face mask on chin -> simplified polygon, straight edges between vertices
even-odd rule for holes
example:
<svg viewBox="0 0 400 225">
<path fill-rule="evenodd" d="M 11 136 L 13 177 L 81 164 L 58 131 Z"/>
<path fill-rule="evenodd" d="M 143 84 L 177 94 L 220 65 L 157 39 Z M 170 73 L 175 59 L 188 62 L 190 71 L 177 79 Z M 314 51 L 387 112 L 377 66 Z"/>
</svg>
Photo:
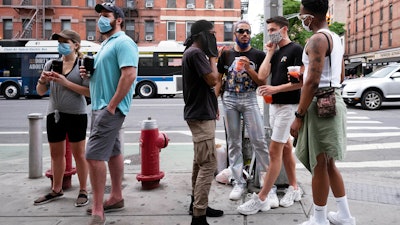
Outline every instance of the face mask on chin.
<svg viewBox="0 0 400 225">
<path fill-rule="evenodd" d="M 241 50 L 242 48 L 242 50 L 247 48 L 250 44 L 251 40 L 249 39 L 250 40 L 246 43 L 243 43 L 239 41 L 237 37 L 236 37 L 235 41 L 237 45 L 238 45 Z"/>
<path fill-rule="evenodd" d="M 103 16 L 101 16 L 98 21 L 98 27 L 100 31 L 100 33 L 102 33 L 103 34 L 108 32 L 112 30 L 112 28 L 111 24 L 110 19 L 107 18 Z"/>
<path fill-rule="evenodd" d="M 269 35 L 270 41 L 273 43 L 278 44 L 283 38 L 280 32 L 281 28 L 280 30 L 276 32 Z"/>
</svg>

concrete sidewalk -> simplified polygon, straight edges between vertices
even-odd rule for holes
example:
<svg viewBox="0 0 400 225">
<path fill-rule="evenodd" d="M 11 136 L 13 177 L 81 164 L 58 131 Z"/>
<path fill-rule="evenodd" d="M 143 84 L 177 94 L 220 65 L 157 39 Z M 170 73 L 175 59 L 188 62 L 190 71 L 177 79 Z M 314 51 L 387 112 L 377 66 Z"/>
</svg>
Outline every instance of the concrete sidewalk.
<svg viewBox="0 0 400 225">
<path fill-rule="evenodd" d="M 157 189 L 147 191 L 141 190 L 141 183 L 136 180 L 136 176 L 140 171 L 140 159 L 138 153 L 138 146 L 129 146 L 129 149 L 125 148 L 125 158 L 126 158 L 123 193 L 125 200 L 125 210 L 107 214 L 107 224 L 124 225 L 136 225 L 175 224 L 186 225 L 190 224 L 191 218 L 187 213 L 190 202 L 191 184 L 191 168 L 193 155 L 192 146 L 171 145 L 160 152 L 161 161 L 160 166 L 165 175 Z M 0 200 L 2 206 L 0 210 L 0 224 L 11 225 L 27 224 L 32 225 L 63 225 L 86 224 L 90 217 L 85 212 L 90 205 L 80 208 L 74 207 L 74 202 L 77 196 L 79 187 L 76 174 L 73 176 L 72 183 L 73 187 L 65 191 L 64 198 L 44 205 L 34 206 L 33 201 L 38 197 L 50 191 L 50 180 L 46 177 L 35 179 L 28 179 L 28 147 L 18 146 L 1 147 L 0 169 L 1 183 Z M 224 210 L 225 216 L 218 218 L 208 218 L 208 224 L 235 225 L 257 224 L 286 225 L 298 224 L 306 220 L 312 208 L 311 183 L 311 175 L 304 169 L 297 169 L 298 180 L 305 193 L 301 201 L 288 208 L 279 208 L 249 216 L 240 215 L 236 211 L 236 207 L 248 199 L 245 195 L 241 201 L 234 202 L 227 199 L 231 190 L 231 186 L 213 183 L 210 198 L 210 207 Z M 400 205 L 382 204 L 371 201 L 362 201 L 349 199 L 351 211 L 357 220 L 357 224 L 374 225 L 392 225 L 399 224 L 400 214 Z M 44 144 L 43 155 L 43 174 L 50 166 L 49 148 Z M 335 203 L 331 195 L 328 205 L 328 210 L 336 210 Z M 109 192 L 108 185 L 105 192 Z M 400 192 L 396 198 L 400 198 Z"/>
</svg>

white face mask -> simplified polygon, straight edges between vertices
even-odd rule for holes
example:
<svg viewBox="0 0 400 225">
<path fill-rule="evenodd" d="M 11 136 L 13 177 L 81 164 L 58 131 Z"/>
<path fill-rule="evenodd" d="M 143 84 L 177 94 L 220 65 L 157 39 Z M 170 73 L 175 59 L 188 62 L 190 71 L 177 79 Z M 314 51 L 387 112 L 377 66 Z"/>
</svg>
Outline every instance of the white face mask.
<svg viewBox="0 0 400 225">
<path fill-rule="evenodd" d="M 306 21 L 307 17 L 311 17 L 312 20 L 314 17 L 313 15 L 305 14 L 301 16 L 299 16 L 299 19 L 302 21 L 302 25 L 305 30 L 309 32 L 311 32 L 312 31 L 309 26 L 310 26 L 310 25 L 312 21 L 309 21 L 311 22 L 307 25 L 305 25 L 305 19 Z"/>
</svg>

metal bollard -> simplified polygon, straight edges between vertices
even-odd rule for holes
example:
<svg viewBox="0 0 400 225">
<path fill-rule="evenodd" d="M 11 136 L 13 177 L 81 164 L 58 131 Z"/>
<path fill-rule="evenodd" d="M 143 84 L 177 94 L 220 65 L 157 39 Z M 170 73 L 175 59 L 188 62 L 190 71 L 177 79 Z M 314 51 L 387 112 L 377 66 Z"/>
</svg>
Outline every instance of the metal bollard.
<svg viewBox="0 0 400 225">
<path fill-rule="evenodd" d="M 43 118 L 43 115 L 39 113 L 32 113 L 28 115 L 29 123 L 29 178 L 38 178 L 42 177 L 43 166 L 42 163 L 42 154 L 43 150 L 42 141 L 42 133 L 41 122 Z"/>
</svg>

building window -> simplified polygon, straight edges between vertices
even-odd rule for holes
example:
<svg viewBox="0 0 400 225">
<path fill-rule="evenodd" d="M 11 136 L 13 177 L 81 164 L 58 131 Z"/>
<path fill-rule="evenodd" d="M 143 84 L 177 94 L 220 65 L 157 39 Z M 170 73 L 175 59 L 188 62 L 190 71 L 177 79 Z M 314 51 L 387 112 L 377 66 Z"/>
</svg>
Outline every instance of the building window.
<svg viewBox="0 0 400 225">
<path fill-rule="evenodd" d="M 371 12 L 370 17 L 370 25 L 373 25 L 373 12 Z"/>
<path fill-rule="evenodd" d="M 12 39 L 13 37 L 13 26 L 12 19 L 3 19 L 3 39 Z"/>
<path fill-rule="evenodd" d="M 364 14 L 363 21 L 363 30 L 365 30 L 366 26 L 366 17 Z"/>
<path fill-rule="evenodd" d="M 135 21 L 133 20 L 126 20 L 126 29 L 125 33 L 134 40 L 135 40 Z"/>
<path fill-rule="evenodd" d="M 71 29 L 71 21 L 69 20 L 61 20 L 61 30 L 70 29 Z"/>
<path fill-rule="evenodd" d="M 191 27 L 194 23 L 194 21 L 187 21 L 186 24 L 186 38 L 190 37 L 191 35 L 191 31 L 190 33 Z"/>
<path fill-rule="evenodd" d="M 355 31 L 357 34 L 358 30 L 358 19 L 356 19 L 355 22 Z"/>
<path fill-rule="evenodd" d="M 148 40 L 153 40 L 154 32 L 154 21 L 152 20 L 147 20 L 149 21 L 145 21 L 145 39 Z"/>
<path fill-rule="evenodd" d="M 71 0 L 61 0 L 61 5 L 68 6 L 72 5 L 71 4 Z"/>
<path fill-rule="evenodd" d="M 176 0 L 167 0 L 167 8 L 176 8 Z"/>
<path fill-rule="evenodd" d="M 358 47 L 357 49 L 358 42 L 357 44 L 357 39 L 355 39 L 355 43 L 354 48 L 355 53 L 358 53 Z"/>
<path fill-rule="evenodd" d="M 96 1 L 94 0 L 86 0 L 86 6 L 89 7 L 95 7 L 96 3 Z"/>
<path fill-rule="evenodd" d="M 169 21 L 171 22 L 167 22 L 167 40 L 176 40 L 176 22 L 175 22 Z"/>
<path fill-rule="evenodd" d="M 135 7 L 135 1 L 133 0 L 127 0 L 126 3 L 126 7 L 129 9 L 134 9 Z"/>
<path fill-rule="evenodd" d="M 12 0 L 3 0 L 3 5 L 11 5 L 12 4 Z"/>
<path fill-rule="evenodd" d="M 96 26 L 97 24 L 95 19 L 86 19 L 86 39 L 90 41 L 92 41 L 96 40 Z"/>
<path fill-rule="evenodd" d="M 363 37 L 362 42 L 362 51 L 365 51 L 365 37 Z"/>
<path fill-rule="evenodd" d="M 348 37 L 350 37 L 351 29 L 350 23 L 349 22 L 347 31 Z"/>
<path fill-rule="evenodd" d="M 224 8 L 229 9 L 233 9 L 234 7 L 234 3 L 233 2 L 235 1 L 231 0 L 224 0 Z"/>
<path fill-rule="evenodd" d="M 373 37 L 374 36 L 370 35 L 370 50 L 374 49 L 373 48 Z"/>
<path fill-rule="evenodd" d="M 389 20 L 392 20 L 393 16 L 393 6 L 394 5 L 390 4 L 389 9 Z"/>
<path fill-rule="evenodd" d="M 195 0 L 186 0 L 186 7 L 189 8 L 195 8 L 196 4 L 195 6 Z"/>
<path fill-rule="evenodd" d="M 355 9 L 357 13 L 358 11 L 358 0 L 356 0 L 355 3 Z"/>
<path fill-rule="evenodd" d="M 233 22 L 224 22 L 224 41 L 233 41 Z"/>
<path fill-rule="evenodd" d="M 383 19 L 383 8 L 380 8 L 380 21 L 384 20 Z"/>
<path fill-rule="evenodd" d="M 383 46 L 383 34 L 381 31 L 379 34 L 379 47 L 382 48 Z"/>
<path fill-rule="evenodd" d="M 52 28 L 52 24 L 51 19 L 45 19 L 44 30 L 45 28 L 44 34 L 45 32 L 45 37 L 43 38 L 47 39 L 51 39 L 50 38 L 53 32 Z"/>
<path fill-rule="evenodd" d="M 350 41 L 348 41 L 347 47 L 347 51 L 350 55 Z"/>
<path fill-rule="evenodd" d="M 214 9 L 214 0 L 205 0 L 205 8 L 208 9 Z"/>
<path fill-rule="evenodd" d="M 388 34 L 388 44 L 390 48 L 392 45 L 392 29 L 389 29 Z"/>
<path fill-rule="evenodd" d="M 24 33 L 23 36 L 25 38 L 32 38 L 32 26 L 28 25 L 30 24 L 30 19 L 24 19 L 22 20 Z"/>
</svg>

